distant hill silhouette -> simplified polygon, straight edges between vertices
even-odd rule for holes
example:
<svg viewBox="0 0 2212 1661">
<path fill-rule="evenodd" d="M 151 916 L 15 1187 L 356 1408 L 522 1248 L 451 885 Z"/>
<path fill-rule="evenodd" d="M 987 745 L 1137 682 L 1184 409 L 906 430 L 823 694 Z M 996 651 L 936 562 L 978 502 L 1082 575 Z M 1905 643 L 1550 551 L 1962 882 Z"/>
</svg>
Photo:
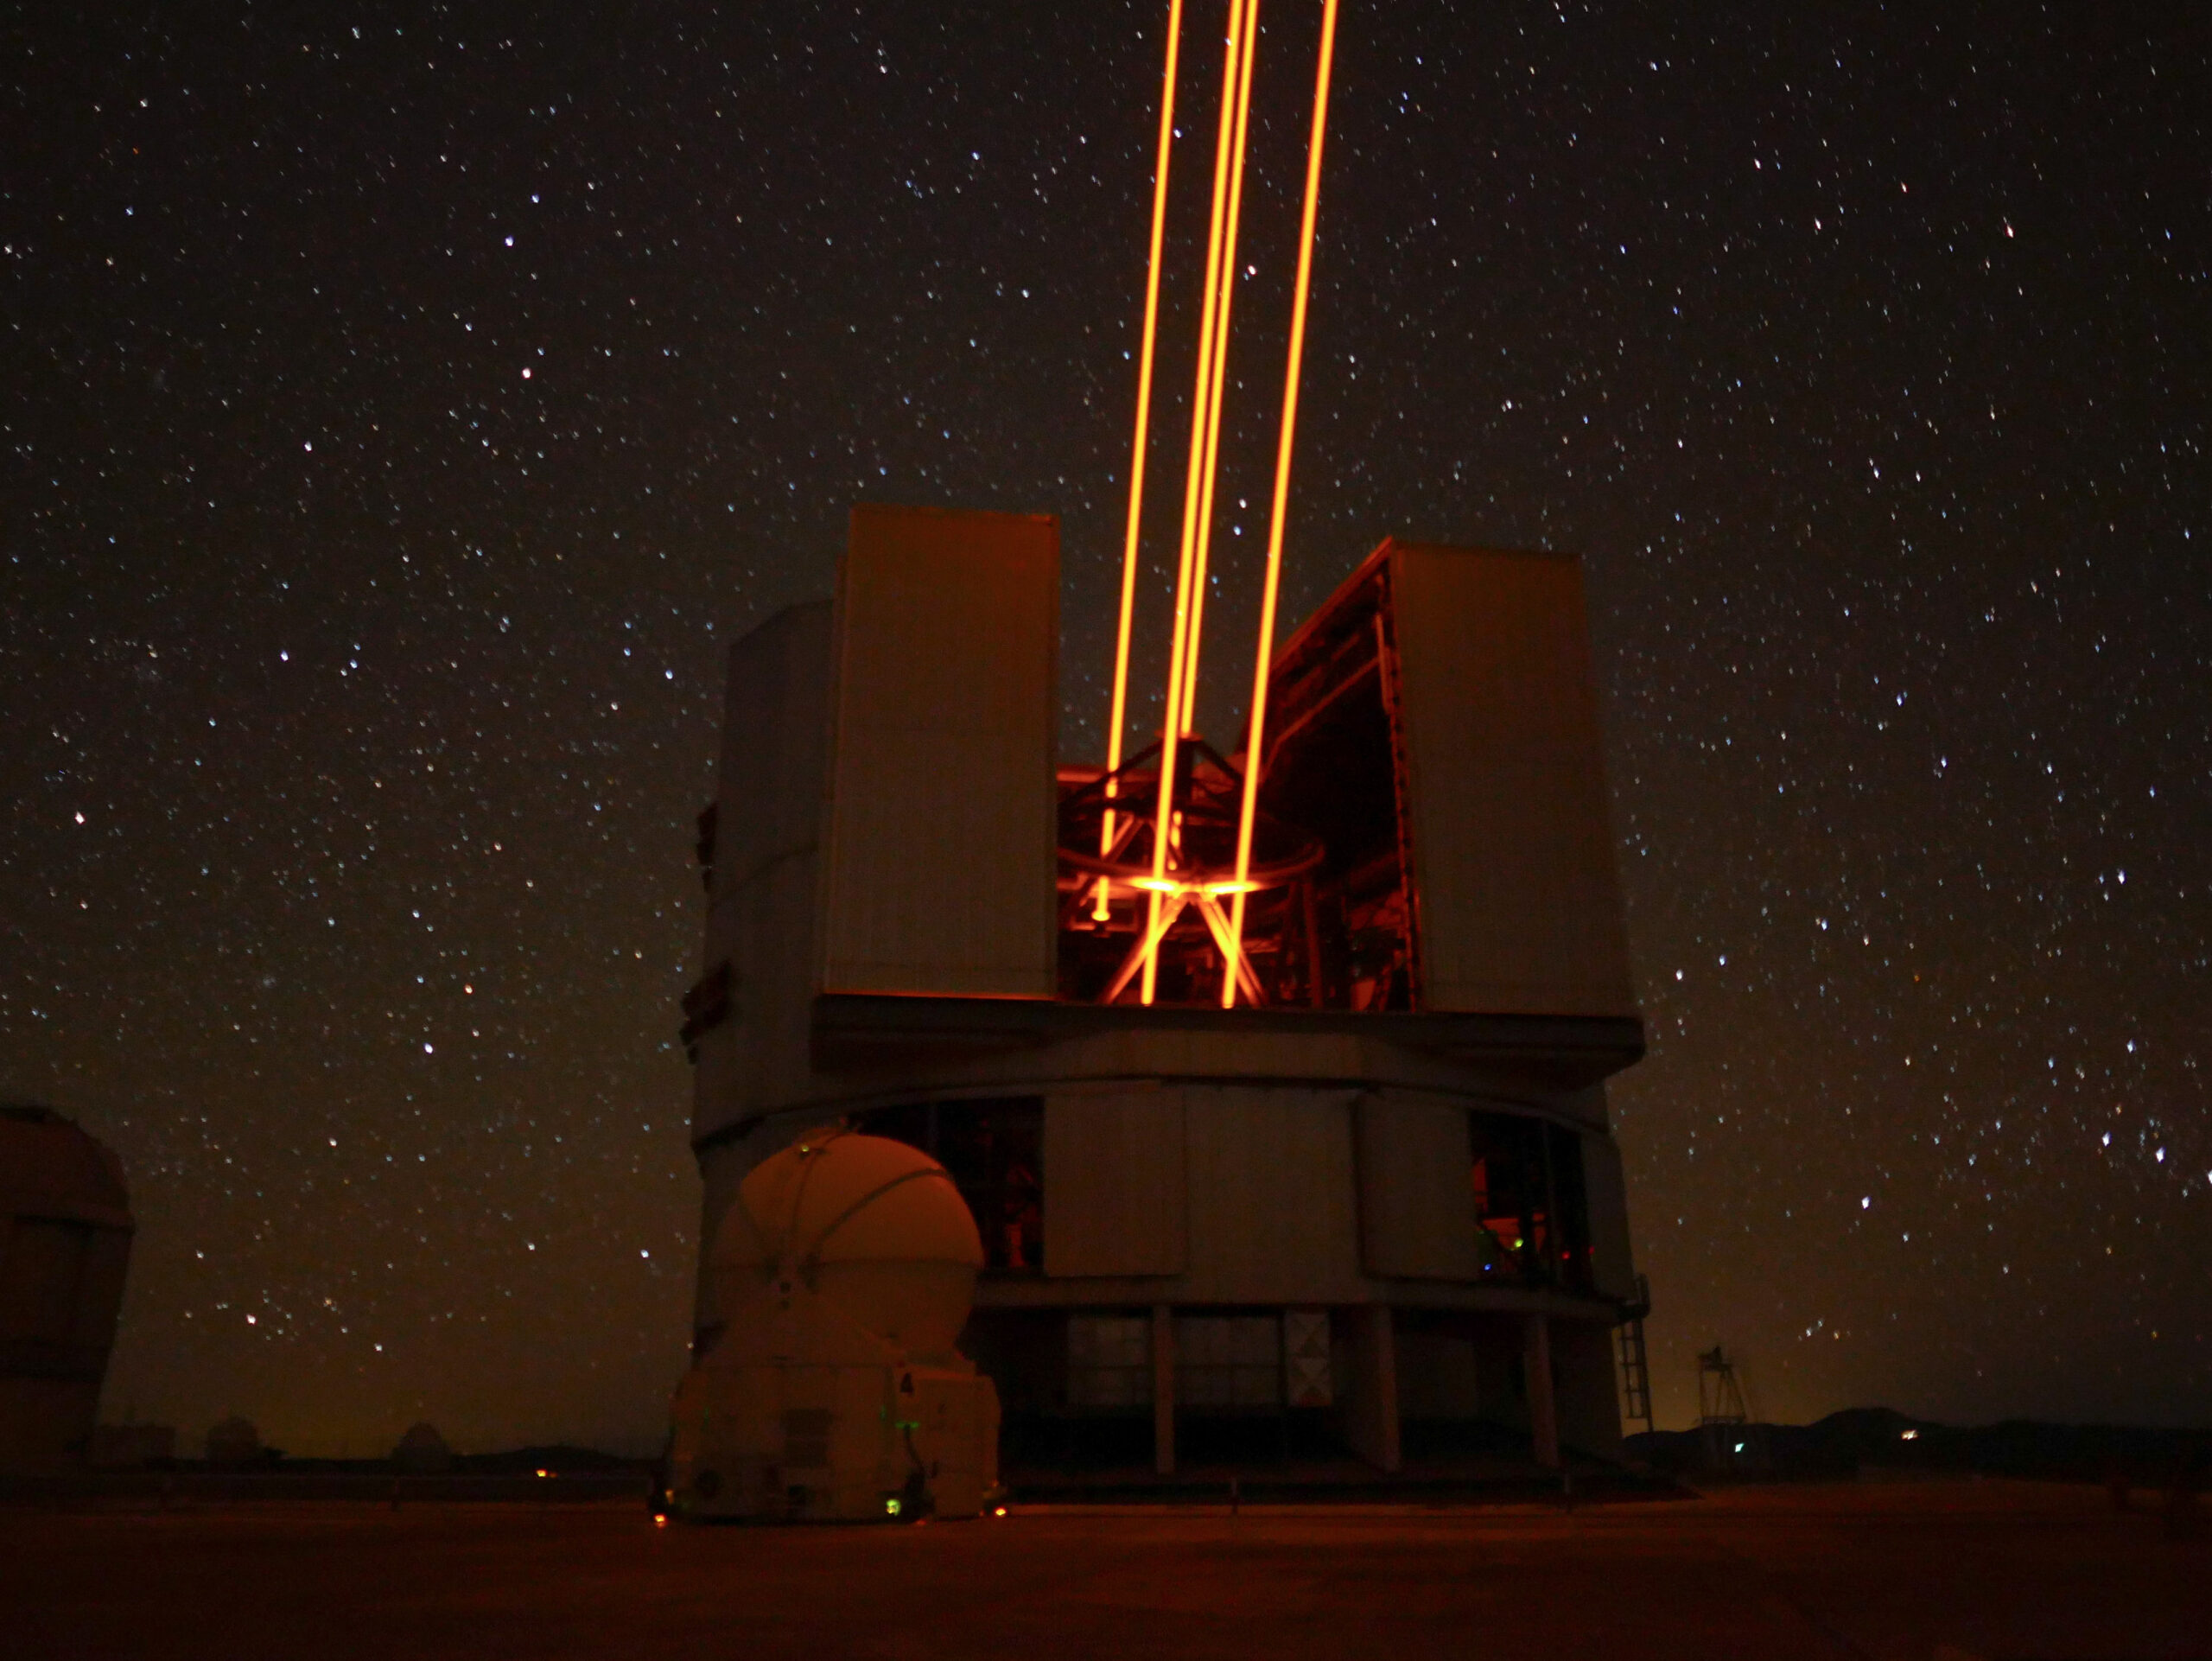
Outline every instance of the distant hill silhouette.
<svg viewBox="0 0 2212 1661">
<path fill-rule="evenodd" d="M 551 1476 L 641 1474 L 652 1468 L 653 1461 L 573 1445 L 535 1445 L 490 1454 L 454 1454 L 445 1473 L 458 1476 L 531 1476 L 542 1470 Z M 392 1458 L 289 1458 L 276 1450 L 267 1450 L 258 1467 L 296 1473 L 374 1474 L 391 1472 L 396 1467 Z M 171 1461 L 172 1468 L 197 1468 L 201 1461 Z"/>
<path fill-rule="evenodd" d="M 505 1452 L 458 1456 L 454 1467 L 457 1471 L 479 1474 L 530 1474 L 541 1468 L 556 1475 L 644 1472 L 654 1462 L 570 1445 L 529 1446 Z"/>
<path fill-rule="evenodd" d="M 2013 1419 L 1979 1427 L 1958 1427 L 1914 1418 L 1885 1407 L 1845 1409 L 1808 1425 L 1755 1424 L 1717 1428 L 1715 1436 L 1698 1429 L 1637 1434 L 1626 1439 L 1627 1455 L 1669 1473 L 1766 1475 L 1783 1480 L 1830 1479 L 1863 1473 L 1977 1474 L 2047 1480 L 2101 1481 L 2121 1477 L 2139 1486 L 2163 1486 L 2186 1459 L 2203 1460 L 2212 1449 L 2212 1429 L 2064 1424 Z"/>
</svg>

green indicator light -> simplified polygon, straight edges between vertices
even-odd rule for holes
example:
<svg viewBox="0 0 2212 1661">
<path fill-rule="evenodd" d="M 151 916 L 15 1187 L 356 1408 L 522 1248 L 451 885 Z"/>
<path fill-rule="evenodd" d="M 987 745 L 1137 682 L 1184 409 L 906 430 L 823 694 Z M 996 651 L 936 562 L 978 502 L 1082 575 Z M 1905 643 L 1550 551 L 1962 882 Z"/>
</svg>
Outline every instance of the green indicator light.
<svg viewBox="0 0 2212 1661">
<path fill-rule="evenodd" d="M 901 1511 L 901 1500 L 897 1496 L 886 1499 L 885 1505 L 887 1514 L 893 1517 L 898 1517 Z"/>
</svg>

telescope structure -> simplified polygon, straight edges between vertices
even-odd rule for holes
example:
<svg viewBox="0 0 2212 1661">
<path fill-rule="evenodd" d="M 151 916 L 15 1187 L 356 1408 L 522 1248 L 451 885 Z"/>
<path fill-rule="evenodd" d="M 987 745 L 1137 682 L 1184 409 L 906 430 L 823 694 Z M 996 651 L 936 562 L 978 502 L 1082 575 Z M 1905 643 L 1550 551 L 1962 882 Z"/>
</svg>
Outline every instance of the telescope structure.
<svg viewBox="0 0 2212 1661">
<path fill-rule="evenodd" d="M 1612 1330 L 1639 1295 L 1605 1081 L 1642 1055 L 1613 857 L 1580 567 L 1571 557 L 1385 541 L 1271 657 L 1262 756 L 1184 742 L 1165 792 L 1154 745 L 1109 769 L 1057 758 L 1058 525 L 1051 517 L 867 506 L 855 508 L 834 600 L 787 608 L 732 647 L 717 798 L 702 816 L 698 851 L 708 893 L 704 974 L 685 999 L 684 1041 L 696 1066 L 693 1142 L 704 1185 L 702 1242 L 718 1241 L 755 1169 L 838 1125 L 925 1153 L 969 1207 L 982 1259 L 957 1349 L 995 1389 L 1010 1465 L 1209 1462 L 1259 1447 L 1347 1452 L 1388 1473 L 1432 1452 L 1521 1438 L 1538 1461 L 1618 1447 Z M 761 1350 L 755 1298 L 702 1264 L 694 1365 Z M 1256 774 L 1251 848 L 1237 885 L 1237 803 Z M 825 1447 L 836 1432 L 811 1421 L 801 1444 Z M 1171 803 L 1164 854 L 1151 804 Z"/>
<path fill-rule="evenodd" d="M 704 1209 L 694 1368 L 677 1396 L 671 1508 L 701 1514 L 856 1516 L 897 1509 L 969 1514 L 1009 1466 L 1209 1462 L 1257 1452 L 1353 1453 L 1387 1473 L 1424 1454 L 1521 1438 L 1540 1463 L 1619 1443 L 1611 1328 L 1642 1314 L 1604 1081 L 1643 1054 L 1622 927 L 1579 565 L 1563 556 L 1386 541 L 1278 648 L 1276 624 L 1338 7 L 1320 0 L 1313 109 L 1247 733 L 1225 750 L 1195 729 L 1259 22 L 1258 0 L 1224 0 L 1212 181 L 1162 717 L 1155 741 L 1124 754 L 1185 0 L 1169 0 L 1120 606 L 1103 765 L 1058 760 L 1058 545 L 1052 518 L 865 505 L 854 510 L 834 601 L 786 609 L 732 649 L 718 795 L 699 825 L 709 900 L 704 975 L 684 1000 Z M 925 1155 L 875 1211 L 770 1226 L 760 1215 L 784 1169 L 904 1170 L 890 1144 Z M 902 1311 L 890 1291 L 967 1276 L 964 1324 Z M 946 1220 L 897 1222 L 928 1194 L 966 1205 L 979 1263 L 947 1251 Z"/>
</svg>

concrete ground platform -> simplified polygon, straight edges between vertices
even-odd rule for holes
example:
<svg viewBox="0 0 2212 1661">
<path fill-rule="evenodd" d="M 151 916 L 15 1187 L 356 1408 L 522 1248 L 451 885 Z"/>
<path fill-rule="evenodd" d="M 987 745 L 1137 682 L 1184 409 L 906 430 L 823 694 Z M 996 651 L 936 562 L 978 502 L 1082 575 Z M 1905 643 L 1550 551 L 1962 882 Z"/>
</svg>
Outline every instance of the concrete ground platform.
<svg viewBox="0 0 2212 1661">
<path fill-rule="evenodd" d="M 441 1658 L 675 1657 L 1246 1658 L 2212 1658 L 2212 1541 L 2169 1537 L 2154 1510 L 2118 1512 L 2102 1489 L 1994 1480 L 1742 1488 L 1659 1504 L 1430 1507 L 1403 1505 L 1017 1507 L 1003 1520 L 860 1528 L 656 1528 L 639 1506 L 602 1504 L 369 1505 L 335 1502 L 160 1508 L 121 1503 L 0 1511 L 0 1651 L 11 1658 Z"/>
<path fill-rule="evenodd" d="M 1230 1465 L 1186 1464 L 1170 1474 L 1133 1469 L 1072 1470 L 1030 1467 L 1006 1471 L 1006 1486 L 1017 1500 L 1031 1505 L 1102 1503 L 1213 1504 L 1236 1495 L 1254 1503 L 1395 1503 L 1421 1505 L 1491 1505 L 1562 1501 L 1577 1503 L 1684 1498 L 1688 1492 L 1674 1477 L 1573 1455 L 1562 1467 L 1545 1467 L 1527 1456 L 1498 1455 L 1410 1461 L 1389 1476 L 1355 1459 L 1287 1461 Z"/>
</svg>

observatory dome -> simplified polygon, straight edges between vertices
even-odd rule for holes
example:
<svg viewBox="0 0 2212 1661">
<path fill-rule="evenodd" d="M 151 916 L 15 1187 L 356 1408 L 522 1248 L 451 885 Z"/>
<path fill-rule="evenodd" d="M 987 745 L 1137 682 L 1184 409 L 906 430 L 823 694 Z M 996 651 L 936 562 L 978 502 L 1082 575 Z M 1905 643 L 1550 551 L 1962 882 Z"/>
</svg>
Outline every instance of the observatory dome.
<svg viewBox="0 0 2212 1661">
<path fill-rule="evenodd" d="M 918 1359 L 950 1353 L 967 1317 L 984 1257 L 974 1217 L 942 1165 L 904 1142 L 834 1130 L 806 1137 L 766 1160 L 748 1175 L 715 1235 L 709 1265 L 720 1307 L 734 1328 L 768 1311 L 791 1311 L 795 1301 L 817 1296 L 868 1333 L 893 1342 Z"/>
<path fill-rule="evenodd" d="M 111 1150 L 64 1117 L 41 1106 L 0 1103 L 0 1473 L 48 1471 L 80 1466 L 87 1457 L 123 1293 L 134 1225 L 120 1162 Z"/>
<path fill-rule="evenodd" d="M 12 1216 L 71 1219 L 93 1226 L 128 1230 L 132 1226 L 122 1167 L 115 1153 L 60 1114 L 41 1107 L 0 1103 L 0 1201 Z"/>
<path fill-rule="evenodd" d="M 393 1449 L 391 1462 L 403 1470 L 417 1473 L 442 1473 L 452 1470 L 454 1461 L 451 1448 L 433 1424 L 420 1421 L 410 1427 Z"/>
</svg>

